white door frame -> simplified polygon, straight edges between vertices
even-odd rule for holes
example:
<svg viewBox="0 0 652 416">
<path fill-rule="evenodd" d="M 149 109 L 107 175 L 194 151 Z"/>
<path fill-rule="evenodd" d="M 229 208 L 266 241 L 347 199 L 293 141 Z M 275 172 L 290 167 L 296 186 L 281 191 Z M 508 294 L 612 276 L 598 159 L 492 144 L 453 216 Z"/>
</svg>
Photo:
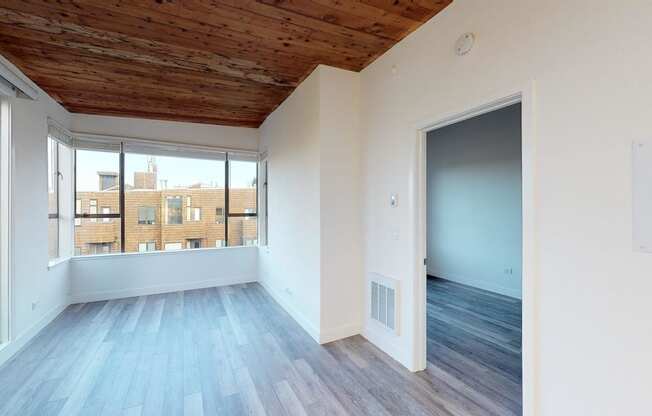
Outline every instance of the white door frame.
<svg viewBox="0 0 652 416">
<path fill-rule="evenodd" d="M 426 349 L 427 333 L 426 324 L 426 283 L 427 273 L 424 260 L 427 256 L 426 247 L 427 232 L 426 225 L 426 157 L 426 140 L 428 132 L 520 102 L 522 106 L 522 253 L 522 309 L 523 416 L 535 416 L 537 393 L 536 385 L 537 363 L 537 325 L 536 307 L 537 301 L 535 204 L 536 140 L 535 97 L 537 83 L 533 81 L 526 86 L 478 101 L 479 105 L 455 110 L 435 116 L 416 125 L 417 157 L 415 204 L 416 211 L 416 268 L 417 272 L 414 283 L 415 298 L 414 307 L 415 336 L 414 361 L 417 370 L 424 370 L 427 364 Z"/>
</svg>

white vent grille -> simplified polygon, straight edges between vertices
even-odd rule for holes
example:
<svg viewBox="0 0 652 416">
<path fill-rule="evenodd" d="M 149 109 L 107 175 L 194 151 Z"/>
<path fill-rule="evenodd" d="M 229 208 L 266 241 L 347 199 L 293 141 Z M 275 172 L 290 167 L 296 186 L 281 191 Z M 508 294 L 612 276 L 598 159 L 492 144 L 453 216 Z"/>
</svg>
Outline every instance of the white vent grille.
<svg viewBox="0 0 652 416">
<path fill-rule="evenodd" d="M 373 273 L 372 272 L 370 280 L 370 318 L 375 321 L 391 332 L 398 333 L 398 315 L 397 317 L 398 306 L 397 302 L 398 296 L 398 281 Z"/>
</svg>

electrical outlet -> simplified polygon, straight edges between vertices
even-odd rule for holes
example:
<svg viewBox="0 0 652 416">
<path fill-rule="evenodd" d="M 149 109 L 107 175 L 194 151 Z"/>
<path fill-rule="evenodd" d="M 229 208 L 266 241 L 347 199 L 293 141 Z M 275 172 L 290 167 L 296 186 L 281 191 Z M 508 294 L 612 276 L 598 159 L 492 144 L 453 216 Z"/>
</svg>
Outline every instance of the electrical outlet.
<svg viewBox="0 0 652 416">
<path fill-rule="evenodd" d="M 509 275 L 513 275 L 513 268 L 505 268 L 504 271 L 505 274 Z"/>
</svg>

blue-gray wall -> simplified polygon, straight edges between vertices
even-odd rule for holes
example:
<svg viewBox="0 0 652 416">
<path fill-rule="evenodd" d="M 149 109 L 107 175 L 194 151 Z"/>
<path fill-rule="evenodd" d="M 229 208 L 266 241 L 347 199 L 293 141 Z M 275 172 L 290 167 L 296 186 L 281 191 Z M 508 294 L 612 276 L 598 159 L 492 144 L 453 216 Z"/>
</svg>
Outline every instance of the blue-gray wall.
<svg viewBox="0 0 652 416">
<path fill-rule="evenodd" d="M 428 274 L 514 297 L 521 298 L 522 252 L 521 105 L 517 104 L 430 132 L 427 137 L 427 169 L 428 207 L 427 216 L 428 238 Z"/>
</svg>

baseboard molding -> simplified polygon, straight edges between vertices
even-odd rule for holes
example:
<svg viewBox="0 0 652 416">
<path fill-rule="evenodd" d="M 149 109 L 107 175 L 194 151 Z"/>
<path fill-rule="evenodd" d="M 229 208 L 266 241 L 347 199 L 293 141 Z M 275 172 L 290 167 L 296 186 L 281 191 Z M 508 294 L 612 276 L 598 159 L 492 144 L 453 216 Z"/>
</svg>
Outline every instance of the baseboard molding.
<svg viewBox="0 0 652 416">
<path fill-rule="evenodd" d="M 501 286 L 491 285 L 480 279 L 469 279 L 462 276 L 453 275 L 443 272 L 435 270 L 428 270 L 427 274 L 431 276 L 435 276 L 442 279 L 481 289 L 495 293 L 519 299 L 522 297 L 520 290 Z"/>
<path fill-rule="evenodd" d="M 256 276 L 246 276 L 244 277 L 228 278 L 210 279 L 206 280 L 162 285 L 151 286 L 108 291 L 102 291 L 87 293 L 78 293 L 70 295 L 70 304 L 83 303 L 108 300 L 132 297 L 152 295 L 179 291 L 199 289 L 255 282 L 257 280 Z"/>
<path fill-rule="evenodd" d="M 0 369 L 12 357 L 27 345 L 31 339 L 35 337 L 38 333 L 56 318 L 61 313 L 67 308 L 68 304 L 64 304 L 56 307 L 51 310 L 36 323 L 22 333 L 13 340 L 3 345 L 0 351 Z"/>
<path fill-rule="evenodd" d="M 412 372 L 420 371 L 420 369 L 416 368 L 414 358 L 410 352 L 401 347 L 396 343 L 400 342 L 400 338 L 392 334 L 385 333 L 385 332 L 374 327 L 373 325 L 367 324 L 362 329 L 361 335 L 378 348 L 387 354 L 396 361 Z"/>
<path fill-rule="evenodd" d="M 319 328 L 317 327 L 291 304 L 277 291 L 266 282 L 264 280 L 260 280 L 259 282 L 272 298 L 296 321 L 316 342 L 321 344 L 320 333 Z"/>
<path fill-rule="evenodd" d="M 357 335 L 361 333 L 362 325 L 358 323 L 353 323 L 344 325 L 338 327 L 321 330 L 319 336 L 319 343 L 324 344 L 336 341 L 342 339 Z"/>
</svg>

